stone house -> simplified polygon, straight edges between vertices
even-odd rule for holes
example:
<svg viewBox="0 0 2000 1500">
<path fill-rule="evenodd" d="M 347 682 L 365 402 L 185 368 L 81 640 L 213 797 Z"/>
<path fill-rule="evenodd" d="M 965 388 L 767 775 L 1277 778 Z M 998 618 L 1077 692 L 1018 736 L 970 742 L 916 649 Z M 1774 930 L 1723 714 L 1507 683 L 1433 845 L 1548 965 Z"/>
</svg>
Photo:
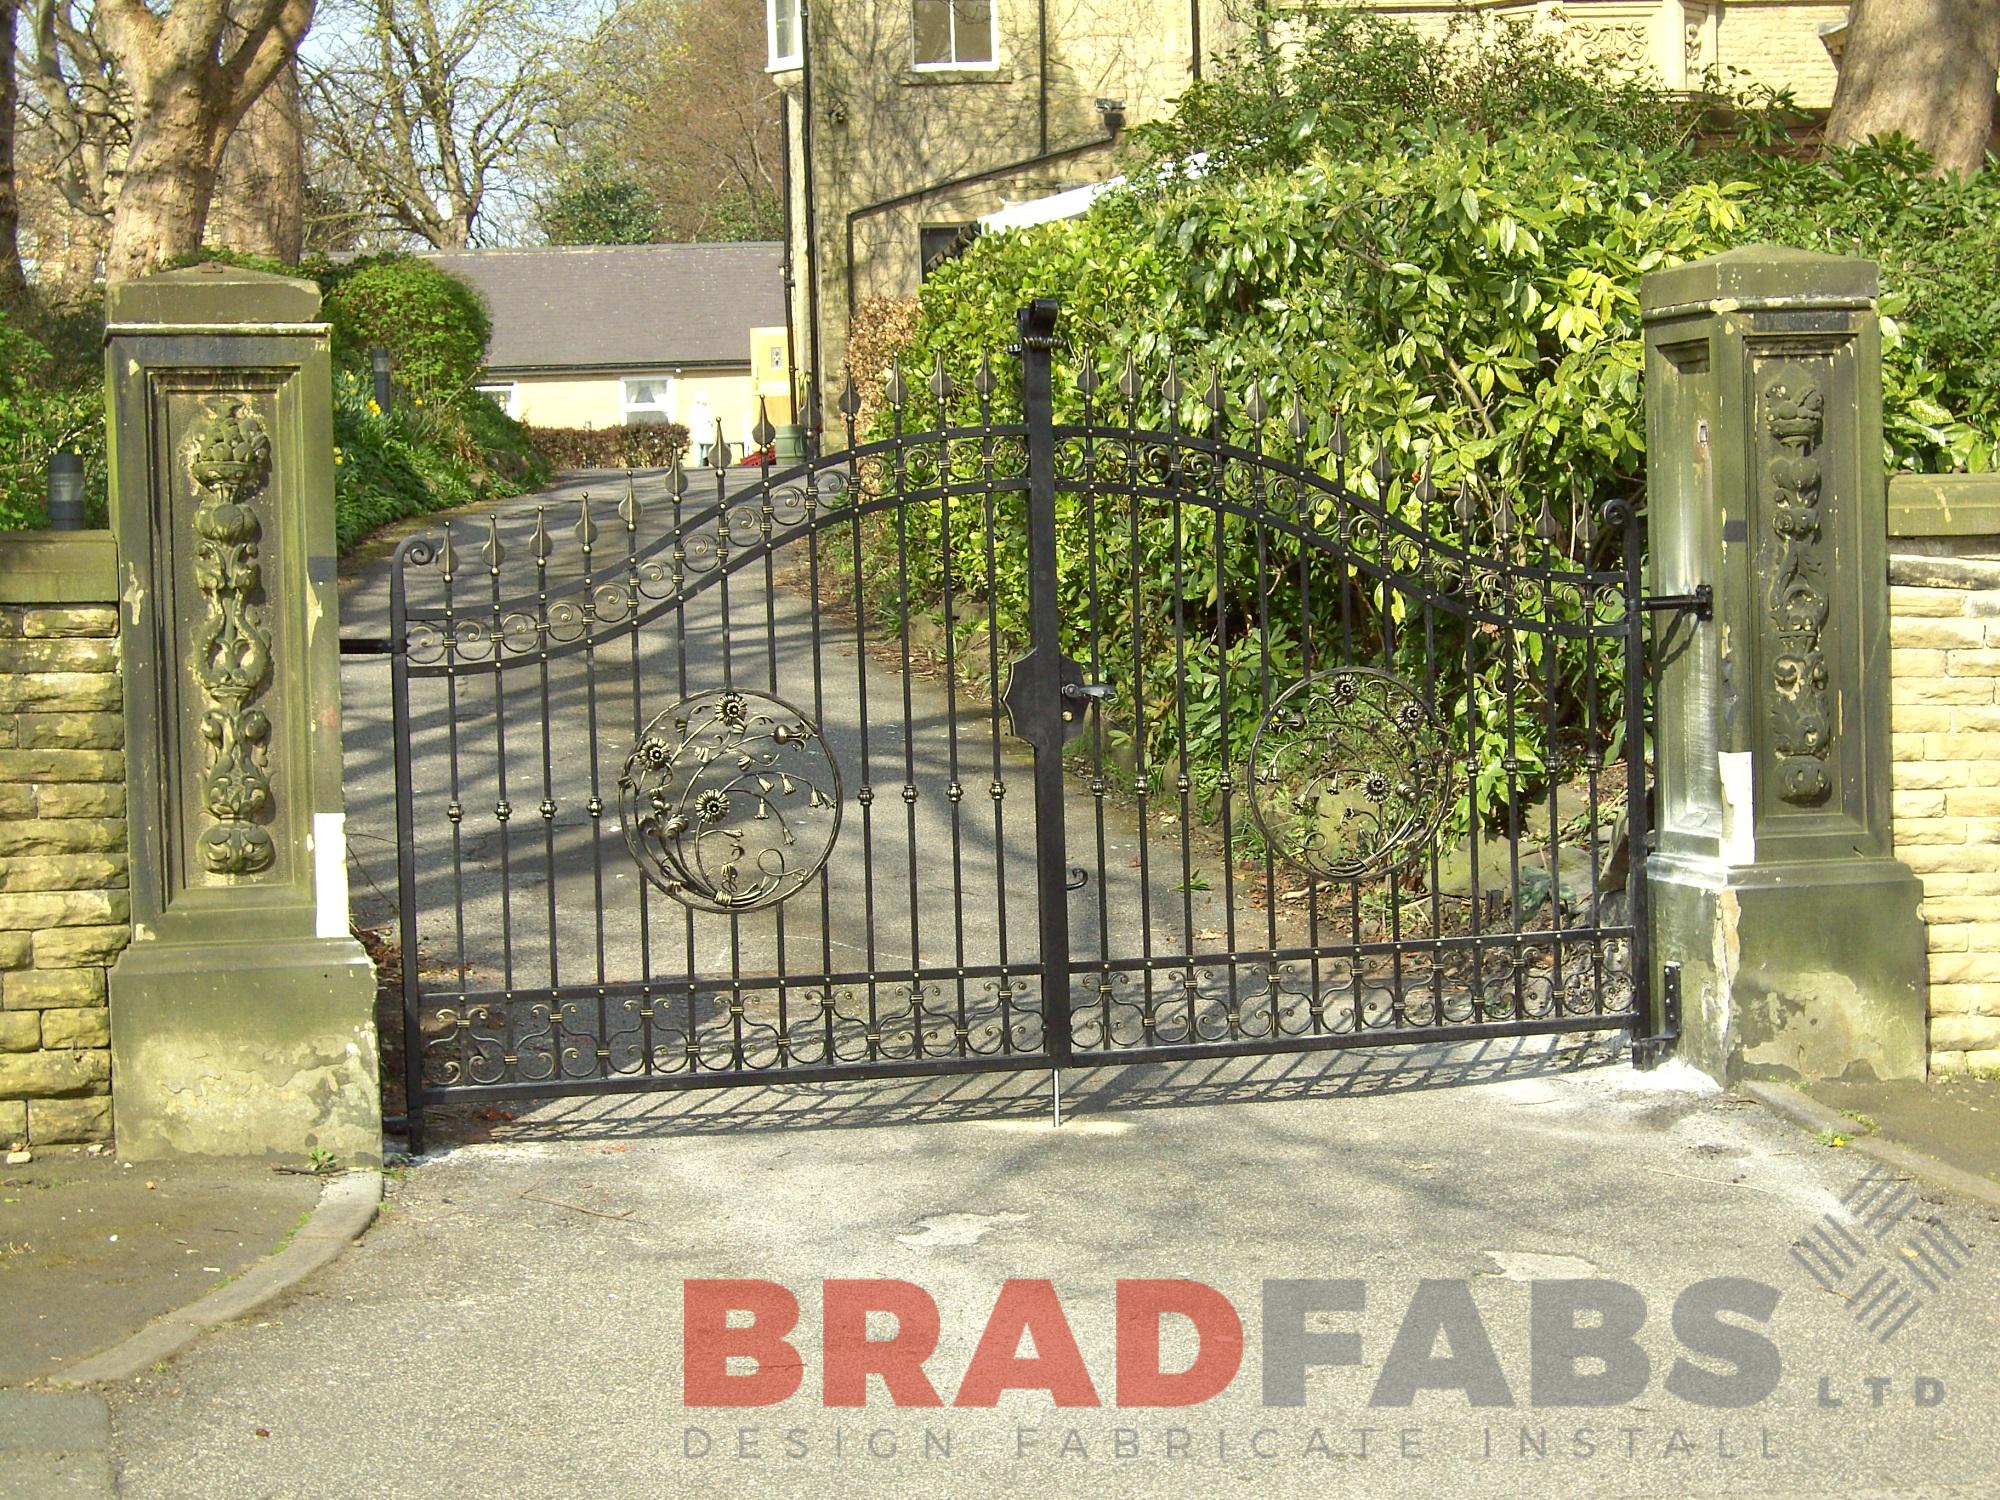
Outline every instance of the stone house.
<svg viewBox="0 0 2000 1500">
<path fill-rule="evenodd" d="M 767 0 L 767 58 L 785 113 L 791 239 L 788 276 L 802 369 L 812 363 L 810 282 L 817 281 L 819 361 L 829 372 L 842 369 L 851 310 L 869 299 L 913 296 L 928 267 L 963 248 L 983 217 L 1009 206 L 1102 181 L 1118 172 L 1124 130 L 1162 116 L 1215 52 L 1243 38 L 1253 11 L 1238 0 L 820 0 L 802 27 L 801 0 Z M 1808 109 L 1830 105 L 1847 5 L 1795 0 L 1512 0 L 1373 0 L 1376 9 L 1426 30 L 1443 30 L 1460 11 L 1525 20 L 1572 35 L 1580 49 L 1648 71 L 1671 89 L 1692 86 L 1709 69 L 1791 90 Z"/>
<path fill-rule="evenodd" d="M 768 242 L 443 251 L 426 257 L 475 287 L 487 305 L 493 330 L 481 387 L 517 419 L 539 426 L 601 428 L 656 420 L 690 424 L 706 412 L 735 450 L 745 448 L 757 419 L 757 396 L 766 394 L 774 424 L 788 417 L 782 301 L 782 246 Z M 695 433 L 698 445 L 710 441 L 709 433 Z"/>
</svg>

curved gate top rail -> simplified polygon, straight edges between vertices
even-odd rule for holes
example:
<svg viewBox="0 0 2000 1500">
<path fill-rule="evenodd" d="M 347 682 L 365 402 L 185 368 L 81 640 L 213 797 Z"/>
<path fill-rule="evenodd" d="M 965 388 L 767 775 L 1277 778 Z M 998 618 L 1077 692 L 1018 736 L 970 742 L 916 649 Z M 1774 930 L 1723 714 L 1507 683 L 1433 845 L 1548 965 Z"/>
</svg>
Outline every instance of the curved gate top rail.
<svg viewBox="0 0 2000 1500">
<path fill-rule="evenodd" d="M 939 424 L 904 427 L 920 405 L 893 370 L 877 435 L 863 442 L 852 390 L 840 400 L 849 446 L 785 468 L 685 470 L 571 507 L 537 503 L 409 538 L 392 561 L 392 687 L 408 1096 L 411 1119 L 456 1100 L 1095 1064 L 1646 1026 L 1642 848 L 1646 825 L 1639 516 L 1624 500 L 1564 526 L 1545 501 L 1529 525 L 1469 482 L 1449 496 L 1325 417 L 1253 386 L 1241 399 L 1079 366 L 1073 420 L 1054 419 L 1054 304 L 1022 310 L 1017 421 L 990 358 L 961 386 L 940 361 L 926 387 Z"/>
<path fill-rule="evenodd" d="M 721 467 L 695 477 L 675 459 L 650 496 L 629 475 L 615 504 L 583 496 L 571 512 L 537 506 L 529 534 L 503 542 L 498 515 L 406 538 L 391 564 L 404 581 L 402 634 L 417 674 L 488 670 L 645 623 L 813 534 L 903 506 L 939 506 L 1030 489 L 1025 424 L 993 421 L 991 360 L 982 362 L 974 422 L 904 430 L 907 390 L 898 370 L 889 375 L 890 435 L 860 442 L 849 392 L 847 447 L 780 468 L 765 459 L 737 489 L 738 473 Z M 1174 420 L 1186 396 L 1172 373 L 1158 384 L 1165 424 L 1140 426 L 1145 390 L 1128 362 L 1120 420 L 1087 363 L 1076 382 L 1083 398 L 1080 420 L 1053 424 L 1057 492 L 1221 510 L 1352 565 L 1379 585 L 1479 623 L 1575 638 L 1622 632 L 1626 577 L 1618 544 L 1635 517 L 1631 504 L 1614 500 L 1605 517 L 1606 538 L 1586 511 L 1574 536 L 1563 536 L 1545 499 L 1532 527 L 1517 526 L 1508 497 L 1494 499 L 1469 480 L 1450 498 L 1437 491 L 1427 470 L 1400 477 L 1385 449 L 1355 471 L 1341 413 L 1329 411 L 1323 444 L 1300 398 L 1291 396 L 1281 425 L 1290 453 L 1268 451 L 1261 437 L 1279 422 L 1256 384 L 1237 408 L 1250 427 L 1243 442 L 1222 435 L 1231 410 L 1217 381 L 1201 399 L 1208 430 L 1186 430 Z M 940 358 L 929 387 L 942 410 L 957 392 Z M 1480 552 L 1468 538 L 1477 524 L 1489 525 L 1497 551 Z M 1436 523 L 1448 513 L 1463 537 L 1440 536 Z"/>
</svg>

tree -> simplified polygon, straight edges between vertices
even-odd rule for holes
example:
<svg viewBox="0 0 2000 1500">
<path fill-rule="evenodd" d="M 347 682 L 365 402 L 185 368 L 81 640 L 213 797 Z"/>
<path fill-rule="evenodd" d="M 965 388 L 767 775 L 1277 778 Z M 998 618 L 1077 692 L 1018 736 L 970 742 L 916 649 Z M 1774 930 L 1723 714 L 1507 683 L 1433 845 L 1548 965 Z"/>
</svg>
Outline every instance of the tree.
<svg viewBox="0 0 2000 1500">
<path fill-rule="evenodd" d="M 295 65 L 283 70 L 244 116 L 224 150 L 208 227 L 208 241 L 230 250 L 263 255 L 294 264 L 302 253 L 305 185 L 299 77 Z"/>
<path fill-rule="evenodd" d="M 1829 144 L 1847 146 L 1902 133 L 1929 151 L 1939 170 L 1969 175 L 1983 165 L 1996 118 L 1996 80 L 2000 78 L 2000 0 L 1857 0 L 1853 10 L 1827 133 Z"/>
<path fill-rule="evenodd" d="M 662 210 L 658 237 L 677 240 L 777 238 L 782 228 L 778 95 L 764 69 L 765 0 L 624 0 L 595 34 L 563 100 L 565 116 L 558 138 L 569 157 L 600 157 L 645 187 Z M 555 169 L 558 182 L 569 168 L 566 161 Z"/>
<path fill-rule="evenodd" d="M 439 249 L 469 245 L 494 207 L 494 194 L 510 191 L 518 167 L 546 136 L 568 49 L 568 0 L 338 0 L 339 41 L 305 70 L 308 123 L 314 157 L 341 163 L 340 181 L 330 186 L 344 195 L 350 219 L 413 236 Z"/>
<path fill-rule="evenodd" d="M 131 137 L 112 214 L 105 272 L 109 281 L 132 277 L 200 248 L 224 146 L 246 111 L 294 58 L 313 16 L 314 0 L 199 0 L 176 0 L 157 12 L 143 0 L 100 0 L 104 44 L 133 100 Z"/>
<path fill-rule="evenodd" d="M 624 245 L 656 242 L 664 236 L 662 208 L 644 183 L 601 153 L 591 152 L 565 173 L 537 203 L 536 213 L 545 238 L 552 245 Z"/>
<path fill-rule="evenodd" d="M 15 143 L 18 91 L 16 67 L 16 36 L 19 14 L 18 0 L 0 0 L 0 300 L 12 305 L 27 290 L 19 250 L 20 210 L 17 183 Z"/>
<path fill-rule="evenodd" d="M 132 100 L 105 41 L 100 16 L 88 0 L 33 0 L 32 93 L 22 99 L 23 143 L 31 170 L 20 179 L 24 218 L 32 236 L 38 283 L 61 299 L 87 290 L 100 274 L 108 249 L 110 226 L 132 128 Z"/>
</svg>

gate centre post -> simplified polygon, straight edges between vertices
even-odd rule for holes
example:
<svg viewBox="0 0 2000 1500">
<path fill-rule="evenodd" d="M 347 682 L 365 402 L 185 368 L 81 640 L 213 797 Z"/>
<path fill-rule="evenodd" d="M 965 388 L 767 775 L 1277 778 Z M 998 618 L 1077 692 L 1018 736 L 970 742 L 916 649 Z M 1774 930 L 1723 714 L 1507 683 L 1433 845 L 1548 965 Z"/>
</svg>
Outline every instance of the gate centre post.
<svg viewBox="0 0 2000 1500">
<path fill-rule="evenodd" d="M 1065 823 L 1063 662 L 1059 632 L 1052 371 L 1059 308 L 1055 299 L 1038 299 L 1019 311 L 1018 327 L 1029 482 L 1027 512 L 1030 600 L 1030 650 L 1012 665 L 1007 696 L 1015 731 L 1033 747 L 1037 854 L 1037 895 L 1044 1041 L 1052 1067 L 1064 1066 L 1071 1053 L 1070 954 Z"/>
</svg>

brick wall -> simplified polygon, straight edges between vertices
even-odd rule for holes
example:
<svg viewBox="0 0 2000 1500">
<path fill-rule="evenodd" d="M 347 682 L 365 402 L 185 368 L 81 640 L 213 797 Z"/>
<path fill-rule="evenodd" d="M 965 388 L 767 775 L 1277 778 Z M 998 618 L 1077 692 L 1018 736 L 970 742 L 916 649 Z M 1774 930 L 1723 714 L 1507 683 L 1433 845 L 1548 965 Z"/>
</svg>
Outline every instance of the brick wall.
<svg viewBox="0 0 2000 1500">
<path fill-rule="evenodd" d="M 112 551 L 104 533 L 0 538 L 0 1142 L 48 1143 L 109 1138 L 111 1085 L 106 969 L 129 938 L 122 709 Z"/>
<path fill-rule="evenodd" d="M 1899 477 L 1891 486 L 1891 669 L 1894 850 L 1923 880 L 1929 963 L 1932 1069 L 1941 1072 L 2000 1067 L 2000 560 L 2000 483 L 1986 476 Z"/>
</svg>

